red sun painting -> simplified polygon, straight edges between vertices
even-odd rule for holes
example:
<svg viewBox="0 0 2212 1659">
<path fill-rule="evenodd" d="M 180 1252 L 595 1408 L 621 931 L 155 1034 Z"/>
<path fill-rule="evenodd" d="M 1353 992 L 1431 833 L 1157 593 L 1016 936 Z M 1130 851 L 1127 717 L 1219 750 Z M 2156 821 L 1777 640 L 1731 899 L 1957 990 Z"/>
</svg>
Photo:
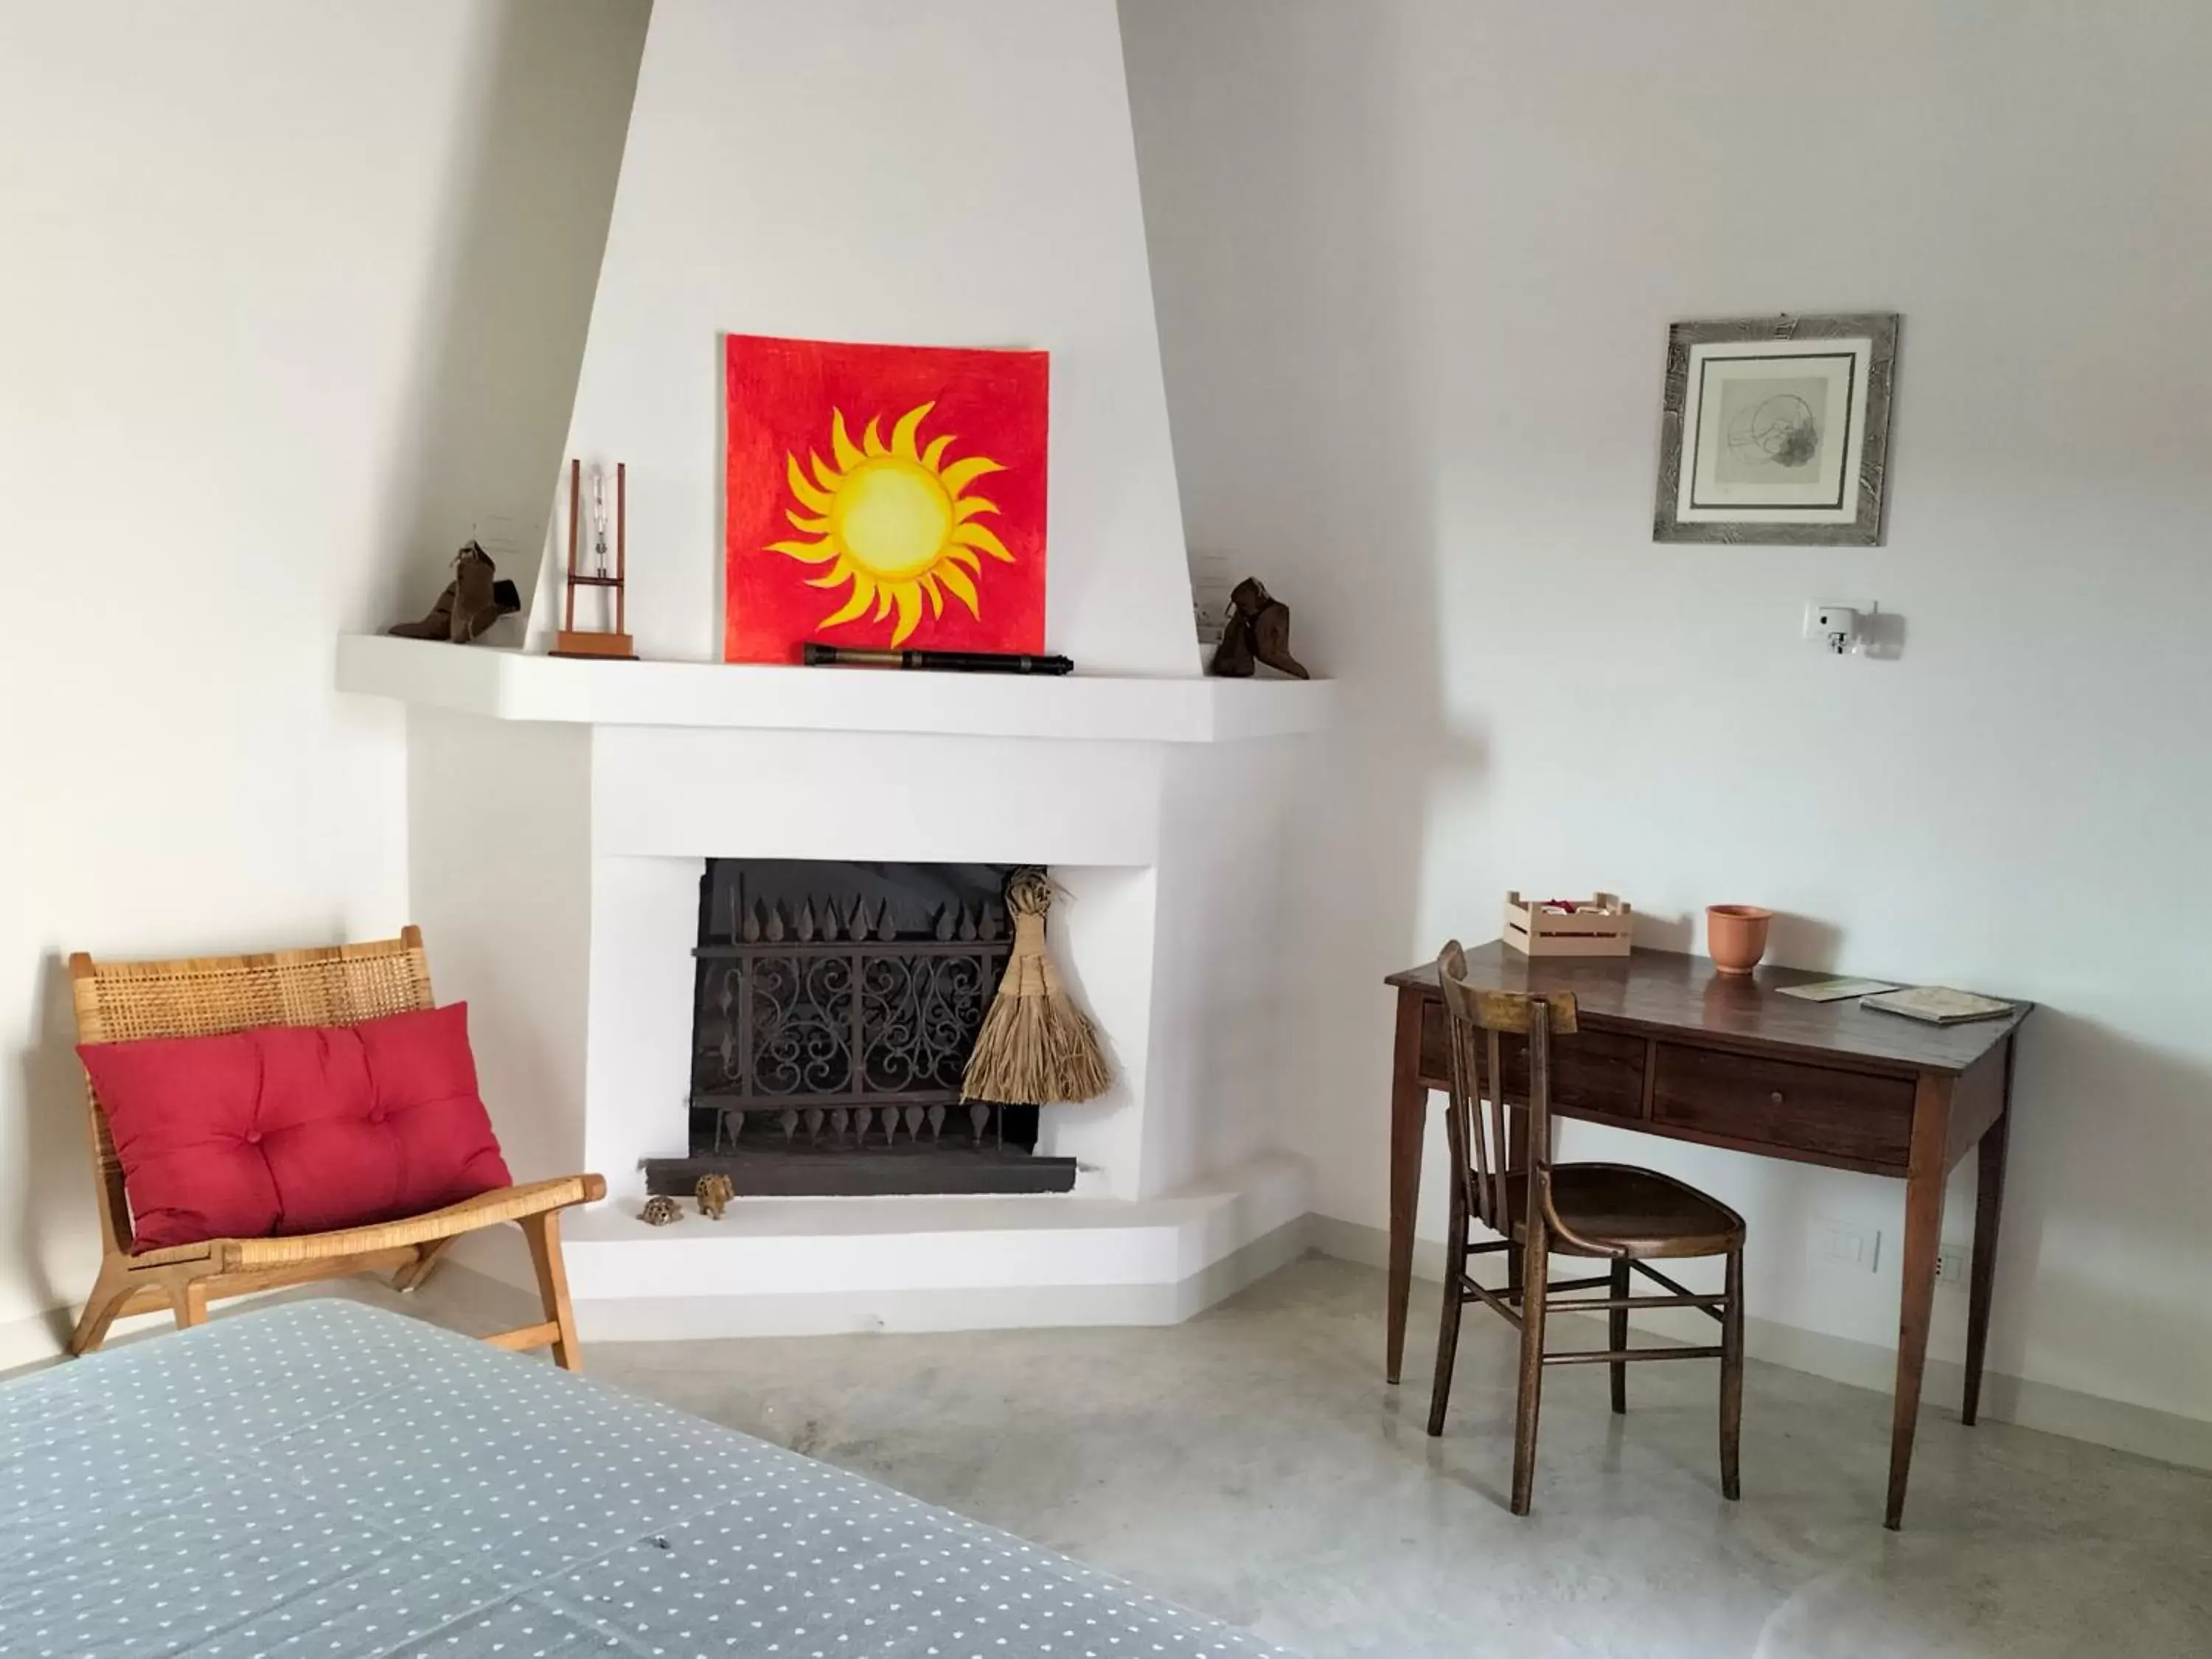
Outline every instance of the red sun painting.
<svg viewBox="0 0 2212 1659">
<path fill-rule="evenodd" d="M 853 647 L 1040 653 L 1044 649 L 1048 361 L 1046 352 L 850 344 L 735 335 L 726 336 L 726 662 L 796 663 L 807 640 Z"/>
</svg>

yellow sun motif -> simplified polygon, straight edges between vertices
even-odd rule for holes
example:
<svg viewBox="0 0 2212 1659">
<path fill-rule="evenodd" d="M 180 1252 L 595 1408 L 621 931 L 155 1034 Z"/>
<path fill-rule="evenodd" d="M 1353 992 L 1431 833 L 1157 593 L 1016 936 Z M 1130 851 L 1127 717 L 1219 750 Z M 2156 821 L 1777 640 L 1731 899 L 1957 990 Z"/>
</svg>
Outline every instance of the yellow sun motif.
<svg viewBox="0 0 2212 1659">
<path fill-rule="evenodd" d="M 876 622 L 898 612 L 891 647 L 902 645 L 918 626 L 925 599 L 933 617 L 942 616 L 946 590 L 980 618 L 975 575 L 981 571 L 981 554 L 1010 563 L 1014 556 L 991 530 L 972 521 L 979 515 L 1000 512 L 994 501 L 962 493 L 976 478 L 1006 468 L 982 456 L 943 464 L 952 437 L 936 436 L 923 451 L 916 448 L 917 432 L 934 402 L 912 409 L 898 419 L 886 444 L 872 417 L 857 447 L 848 435 L 842 411 L 833 410 L 831 436 L 835 467 L 810 451 L 811 478 L 787 453 L 787 480 L 793 495 L 805 511 L 787 509 L 789 523 L 817 539 L 771 543 L 769 550 L 827 569 L 807 585 L 825 589 L 852 584 L 848 599 L 818 624 L 826 629 L 859 619 L 872 606 Z"/>
</svg>

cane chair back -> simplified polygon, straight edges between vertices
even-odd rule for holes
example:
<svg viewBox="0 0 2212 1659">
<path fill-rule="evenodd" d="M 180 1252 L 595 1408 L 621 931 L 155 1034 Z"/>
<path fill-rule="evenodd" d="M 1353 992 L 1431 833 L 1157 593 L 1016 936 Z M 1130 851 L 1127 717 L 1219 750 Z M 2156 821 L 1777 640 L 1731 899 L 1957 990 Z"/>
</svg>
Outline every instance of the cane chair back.
<svg viewBox="0 0 2212 1659">
<path fill-rule="evenodd" d="M 247 955 L 152 961 L 97 961 L 82 955 L 71 959 L 72 989 L 79 1038 L 88 1043 L 223 1034 L 261 1026 L 338 1026 L 434 1006 L 422 933 L 410 925 L 398 939 Z M 104 1113 L 88 1078 L 87 1101 L 103 1228 L 111 1248 L 128 1253 L 133 1238 L 121 1168 Z"/>
</svg>

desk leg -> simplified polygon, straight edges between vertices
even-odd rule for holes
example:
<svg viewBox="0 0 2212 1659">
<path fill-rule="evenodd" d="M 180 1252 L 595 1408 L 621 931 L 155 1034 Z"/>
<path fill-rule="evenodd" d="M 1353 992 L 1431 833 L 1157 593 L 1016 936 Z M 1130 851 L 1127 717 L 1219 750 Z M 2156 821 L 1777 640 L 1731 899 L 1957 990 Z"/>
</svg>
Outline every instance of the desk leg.
<svg viewBox="0 0 2212 1659">
<path fill-rule="evenodd" d="M 1928 1337 L 1932 1314 L 1947 1174 L 1946 1154 L 1953 1084 L 1948 1076 L 1923 1073 L 1917 1083 L 1907 1176 L 1900 1325 L 1893 1412 L 1892 1454 L 1885 1518 L 1888 1530 L 1900 1528 L 1914 1443 Z"/>
<path fill-rule="evenodd" d="M 1969 1287 L 1969 1304 L 1961 1422 L 1969 1427 L 1977 1422 L 1984 1369 L 2005 1178 L 2010 1116 L 2013 1048 L 2008 1046 L 2005 1060 L 2004 1100 L 2000 1115 L 1984 1133 L 1978 1146 L 1976 1215 Z"/>
<path fill-rule="evenodd" d="M 1418 990 L 1402 988 L 1399 992 L 1394 1051 L 1391 1100 L 1389 1239 L 1385 1379 L 1393 1385 L 1400 1382 L 1411 1285 L 1414 1236 L 1428 1093 L 1419 1077 L 1423 997 Z"/>
</svg>

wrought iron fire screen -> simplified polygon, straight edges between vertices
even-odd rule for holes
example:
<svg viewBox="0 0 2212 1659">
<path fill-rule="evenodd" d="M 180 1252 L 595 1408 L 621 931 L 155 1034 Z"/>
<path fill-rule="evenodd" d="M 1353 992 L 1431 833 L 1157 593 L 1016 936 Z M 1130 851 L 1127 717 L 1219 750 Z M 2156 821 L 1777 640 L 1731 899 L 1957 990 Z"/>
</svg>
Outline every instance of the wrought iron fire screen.
<svg viewBox="0 0 2212 1659">
<path fill-rule="evenodd" d="M 1005 1116 L 989 1106 L 961 1104 L 961 1075 L 1010 954 L 1000 866 L 842 865 L 716 860 L 703 884 L 692 1093 L 695 1142 L 704 1152 L 779 1144 L 823 1151 L 930 1144 L 1003 1144 Z"/>
</svg>

